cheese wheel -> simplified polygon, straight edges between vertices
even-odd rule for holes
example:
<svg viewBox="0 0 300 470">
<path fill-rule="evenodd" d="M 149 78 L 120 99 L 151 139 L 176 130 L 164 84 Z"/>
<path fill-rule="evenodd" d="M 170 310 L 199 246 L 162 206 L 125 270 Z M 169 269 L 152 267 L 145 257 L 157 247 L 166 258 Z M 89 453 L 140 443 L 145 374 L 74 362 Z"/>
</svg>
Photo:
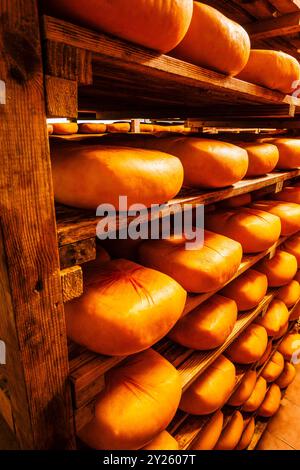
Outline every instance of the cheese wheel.
<svg viewBox="0 0 300 470">
<path fill-rule="evenodd" d="M 256 324 L 250 324 L 241 334 L 227 349 L 226 354 L 233 362 L 240 364 L 249 364 L 253 363 L 257 361 L 261 358 L 265 351 L 267 347 L 268 339 L 267 333 L 264 327 Z"/>
<path fill-rule="evenodd" d="M 91 145 L 58 144 L 52 146 L 52 171 L 55 197 L 57 201 L 67 205 L 90 209 L 95 209 L 102 203 L 113 205 L 115 209 L 119 210 L 119 196 L 127 196 L 128 207 L 133 204 L 141 203 L 148 207 L 152 204 L 162 203 L 174 197 L 180 190 L 183 179 L 183 169 L 179 159 L 174 156 L 155 151 Z"/>
<path fill-rule="evenodd" d="M 212 413 L 223 406 L 227 401 L 233 390 L 235 385 L 235 367 L 231 361 L 221 355 L 216 359 L 214 363 L 205 370 L 192 384 L 183 394 L 179 406 L 180 409 L 187 413 L 198 415 L 204 415 Z"/>
<path fill-rule="evenodd" d="M 300 187 L 286 186 L 283 190 L 277 193 L 272 196 L 274 200 L 275 199 L 281 201 L 291 202 L 293 203 L 300 204 Z"/>
<path fill-rule="evenodd" d="M 170 128 L 170 132 L 179 133 L 183 133 L 185 129 L 184 125 L 171 125 Z"/>
<path fill-rule="evenodd" d="M 255 430 L 255 418 L 253 417 L 248 420 L 247 419 L 244 423 L 246 422 L 246 426 L 245 424 L 244 427 L 243 433 L 239 442 L 237 446 L 236 445 L 236 450 L 243 450 L 247 448 L 250 444 L 252 440 Z"/>
<path fill-rule="evenodd" d="M 257 378 L 257 374 L 255 370 L 250 370 L 245 373 L 245 374 L 240 384 L 237 389 L 233 394 L 228 401 L 228 405 L 235 406 L 240 406 L 246 401 L 247 401 L 253 391 L 256 384 Z"/>
<path fill-rule="evenodd" d="M 276 351 L 275 352 L 270 359 L 264 368 L 261 374 L 262 377 L 268 382 L 273 382 L 279 377 L 282 372 L 284 368 L 284 360 L 283 356 L 280 352 Z"/>
<path fill-rule="evenodd" d="M 217 450 L 233 450 L 237 445 L 242 435 L 244 426 L 244 422 L 242 414 L 238 411 L 235 411 L 232 416 L 229 422 L 225 427 L 222 432 L 220 437 L 214 449 Z"/>
<path fill-rule="evenodd" d="M 270 143 L 244 142 L 237 144 L 247 151 L 248 155 L 249 162 L 246 177 L 250 177 L 259 176 L 272 172 L 276 166 L 278 162 L 279 158 L 279 153 L 278 148 L 274 145 Z"/>
<path fill-rule="evenodd" d="M 278 169 L 292 169 L 300 167 L 300 139 L 282 138 L 278 138 L 271 141 L 272 144 L 276 145 L 279 151 L 279 160 L 276 167 Z"/>
<path fill-rule="evenodd" d="M 179 320 L 168 335 L 170 339 L 179 344 L 188 348 L 199 350 L 206 350 L 213 349 L 223 344 L 232 331 L 237 319 L 237 307 L 234 301 L 218 295 L 214 295 L 190 313 Z"/>
<path fill-rule="evenodd" d="M 106 125 L 106 128 L 107 132 L 112 133 L 126 133 L 130 132 L 130 123 L 126 122 L 118 122 L 114 123 L 111 123 Z"/>
<path fill-rule="evenodd" d="M 219 438 L 222 431 L 223 425 L 224 417 L 223 413 L 219 410 L 212 416 L 201 430 L 197 436 L 196 440 L 192 442 L 191 450 L 212 450 L 215 446 Z"/>
<path fill-rule="evenodd" d="M 102 123 L 80 123 L 78 127 L 78 132 L 84 134 L 101 134 L 106 132 L 106 124 Z"/>
<path fill-rule="evenodd" d="M 269 305 L 263 317 L 257 318 L 255 322 L 260 325 L 264 327 L 267 332 L 268 336 L 273 336 L 279 333 L 280 329 L 288 322 L 289 316 L 289 312 L 284 302 L 278 299 L 273 299 Z"/>
<path fill-rule="evenodd" d="M 86 0 L 83 5 L 82 0 L 47 0 L 48 11 L 55 16 L 61 16 L 67 19 L 81 24 L 85 26 L 111 34 L 120 38 L 160 52 L 167 52 L 174 48 L 182 39 L 185 35 L 191 22 L 193 7 L 193 0 L 131 0 L 127 2 L 123 0 Z"/>
<path fill-rule="evenodd" d="M 105 388 L 98 396 L 95 406 L 94 417 L 79 433 L 80 439 L 89 446 L 95 449 L 114 450 L 132 450 L 139 449 L 151 441 L 167 427 L 175 414 L 181 395 L 181 380 L 178 372 L 171 364 L 156 352 L 150 349 L 128 359 L 126 363 L 109 371 L 105 375 Z"/>
<path fill-rule="evenodd" d="M 236 272 L 240 264 L 242 256 L 242 249 L 240 244 L 223 236 L 208 231 L 204 231 L 204 242 L 202 245 L 202 240 L 195 243 L 192 250 L 185 248 L 186 238 L 174 237 L 164 240 L 153 240 L 145 241 L 139 245 L 138 249 L 139 257 L 139 261 L 144 265 L 163 272 L 176 280 L 189 292 L 210 292 L 218 289 L 231 279 Z"/>
<path fill-rule="evenodd" d="M 263 401 L 265 397 L 267 389 L 267 383 L 265 379 L 261 376 L 260 376 L 257 381 L 253 390 L 253 391 L 248 399 L 244 404 L 242 410 L 246 412 L 253 412 L 257 410 L 259 408 Z"/>
<path fill-rule="evenodd" d="M 281 287 L 278 292 L 276 297 L 280 300 L 283 301 L 288 308 L 292 307 L 299 300 L 300 296 L 300 285 L 298 281 L 292 280 L 290 283 L 285 286 Z"/>
<path fill-rule="evenodd" d="M 300 350 L 300 334 L 296 333 L 290 333 L 290 334 L 286 336 L 280 344 L 278 348 L 278 351 L 283 355 L 286 360 L 291 361 L 295 361 L 299 360 Z"/>
<path fill-rule="evenodd" d="M 51 124 L 47 124 L 47 131 L 48 135 L 52 135 L 53 133 L 53 125 Z"/>
<path fill-rule="evenodd" d="M 74 341 L 98 353 L 109 355 L 121 356 L 135 353 L 148 348 L 164 336 L 174 325 L 181 315 L 185 305 L 186 293 L 178 283 L 169 277 L 159 272 L 144 267 L 130 261 L 121 259 L 112 261 L 93 268 L 93 264 L 84 270 L 84 292 L 81 297 L 65 304 L 66 323 L 68 336 Z"/>
<path fill-rule="evenodd" d="M 273 340 L 276 340 L 280 338 L 285 335 L 288 330 L 289 326 L 289 322 L 285 322 L 287 323 L 282 326 L 277 334 L 273 336 Z"/>
<path fill-rule="evenodd" d="M 244 193 L 246 194 L 239 195 L 220 202 L 219 206 L 223 208 L 235 208 L 247 205 L 251 203 L 252 202 L 251 195 L 250 193 Z"/>
<path fill-rule="evenodd" d="M 253 208 L 268 212 L 274 215 L 279 217 L 281 221 L 281 236 L 287 236 L 292 235 L 300 230 L 300 205 L 298 204 L 280 201 L 260 200 L 262 201 L 257 201 L 250 206 Z"/>
<path fill-rule="evenodd" d="M 293 57 L 281 51 L 251 49 L 249 59 L 246 65 L 237 77 L 241 80 L 263 86 L 264 87 L 280 91 L 283 93 L 288 94 L 294 90 L 295 86 L 294 82 L 300 79 L 300 66 L 297 60 Z"/>
<path fill-rule="evenodd" d="M 175 438 L 170 435 L 167 431 L 163 431 L 157 435 L 151 442 L 141 449 L 144 450 L 179 450 L 179 445 Z"/>
<path fill-rule="evenodd" d="M 292 363 L 286 362 L 285 363 L 284 368 L 281 374 L 277 379 L 275 383 L 282 389 L 284 389 L 288 387 L 294 380 L 296 376 L 296 370 Z"/>
<path fill-rule="evenodd" d="M 156 133 L 170 132 L 170 126 L 164 125 L 155 124 L 154 126 L 153 124 L 153 132 Z"/>
<path fill-rule="evenodd" d="M 300 235 L 297 234 L 285 241 L 281 248 L 282 249 L 287 252 L 295 256 L 297 260 L 298 266 L 299 269 L 300 265 Z M 299 277 L 299 282 L 300 280 L 300 275 Z"/>
<path fill-rule="evenodd" d="M 192 137 L 175 136 L 168 138 L 161 138 L 149 139 L 145 144 L 147 148 L 154 148 L 176 156 L 180 159 L 184 169 L 184 185 L 189 187 L 204 188 L 218 188 L 231 185 L 239 181 L 245 176 L 248 166 L 248 156 L 246 151 L 235 145 L 217 140 Z"/>
<path fill-rule="evenodd" d="M 62 135 L 67 135 L 74 134 L 78 132 L 78 127 L 77 123 L 72 122 L 69 122 L 65 123 L 54 123 L 52 124 L 53 130 L 53 134 Z"/>
<path fill-rule="evenodd" d="M 221 294 L 234 300 L 236 303 L 239 311 L 243 311 L 251 309 L 257 306 L 262 300 L 266 294 L 268 286 L 267 276 L 253 269 L 249 269 L 226 286 L 222 289 Z"/>
<path fill-rule="evenodd" d="M 294 321 L 299 319 L 300 317 L 300 303 L 297 303 L 297 305 L 295 305 L 291 313 L 290 314 L 289 321 Z"/>
<path fill-rule="evenodd" d="M 274 415 L 278 410 L 280 406 L 281 398 L 281 391 L 278 385 L 273 383 L 267 392 L 263 402 L 260 406 L 258 410 L 258 415 L 264 417 L 270 417 Z"/>
<path fill-rule="evenodd" d="M 154 130 L 154 126 L 152 124 L 144 123 L 140 123 L 140 132 L 147 132 L 152 133 Z"/>
<path fill-rule="evenodd" d="M 267 347 L 265 351 L 265 352 L 261 358 L 257 363 L 257 367 L 259 367 L 264 364 L 265 364 L 269 358 L 272 350 L 273 342 L 271 337 L 268 341 Z"/>
<path fill-rule="evenodd" d="M 256 269 L 263 273 L 267 275 L 269 287 L 279 287 L 288 284 L 294 277 L 297 271 L 297 262 L 296 257 L 286 252 L 281 250 L 277 250 L 274 256 L 270 259 L 265 258 L 261 262 L 256 265 Z"/>
<path fill-rule="evenodd" d="M 273 245 L 279 238 L 281 230 L 280 218 L 277 216 L 264 211 L 252 208 L 241 208 L 224 211 L 217 211 L 206 214 L 205 219 L 205 225 L 206 229 L 219 233 L 241 243 L 244 253 L 254 253 L 264 251 Z"/>
<path fill-rule="evenodd" d="M 239 73 L 244 67 L 248 60 L 250 52 L 250 39 L 246 31 L 240 25 L 226 17 L 220 12 L 211 6 L 198 2 L 194 2 L 194 9 L 191 23 L 188 31 L 179 45 L 172 51 L 172 55 L 178 58 L 191 63 L 205 67 L 233 76 Z"/>
</svg>

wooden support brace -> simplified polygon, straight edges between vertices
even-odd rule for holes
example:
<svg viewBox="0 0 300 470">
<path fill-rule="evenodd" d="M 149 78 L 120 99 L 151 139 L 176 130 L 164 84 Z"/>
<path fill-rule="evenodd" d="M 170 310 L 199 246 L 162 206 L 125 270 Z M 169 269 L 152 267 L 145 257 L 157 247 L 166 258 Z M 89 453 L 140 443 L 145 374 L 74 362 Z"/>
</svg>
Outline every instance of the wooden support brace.
<svg viewBox="0 0 300 470">
<path fill-rule="evenodd" d="M 65 303 L 70 301 L 81 296 L 83 292 L 83 276 L 82 269 L 78 266 L 72 266 L 72 267 L 62 270 L 60 274 L 61 278 L 62 289 L 63 301 Z"/>
<path fill-rule="evenodd" d="M 290 13 L 276 18 L 266 19 L 256 22 L 250 24 L 244 25 L 252 40 L 261 40 L 274 37 L 291 35 L 300 32 L 300 12 L 296 12 L 294 13 Z"/>
<path fill-rule="evenodd" d="M 47 117 L 58 117 L 77 118 L 78 108 L 78 86 L 76 81 L 68 80 L 61 78 L 50 76 L 45 76 L 46 107 Z"/>
</svg>

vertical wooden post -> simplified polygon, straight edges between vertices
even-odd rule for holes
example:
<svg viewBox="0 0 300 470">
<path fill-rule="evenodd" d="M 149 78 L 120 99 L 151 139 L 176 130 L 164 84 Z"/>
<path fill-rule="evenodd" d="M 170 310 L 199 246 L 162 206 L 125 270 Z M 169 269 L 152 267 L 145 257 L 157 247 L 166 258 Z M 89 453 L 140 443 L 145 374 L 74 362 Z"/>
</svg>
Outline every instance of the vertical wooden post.
<svg viewBox="0 0 300 470">
<path fill-rule="evenodd" d="M 46 129 L 46 120 L 44 96 L 44 84 L 37 4 L 37 0 L 0 0 L 0 80 L 5 81 L 6 97 L 0 105 L 0 217 L 1 221 L 0 248 L 0 303 L 1 339 L 6 342 L 7 354 L 6 368 L 16 436 L 22 449 L 45 449 L 73 447 L 73 431 L 70 396 L 68 382 L 68 361 L 64 314 L 61 287 L 49 150 Z"/>
</svg>

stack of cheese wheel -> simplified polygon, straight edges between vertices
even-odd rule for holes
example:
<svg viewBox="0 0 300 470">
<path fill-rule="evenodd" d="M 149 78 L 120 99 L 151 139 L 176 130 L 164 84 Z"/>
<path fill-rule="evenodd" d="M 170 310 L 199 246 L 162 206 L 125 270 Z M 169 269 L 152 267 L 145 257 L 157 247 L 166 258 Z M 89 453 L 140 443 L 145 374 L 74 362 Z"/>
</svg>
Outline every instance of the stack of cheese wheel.
<svg viewBox="0 0 300 470">
<path fill-rule="evenodd" d="M 238 24 L 224 16 L 221 12 L 210 6 L 199 2 L 194 2 L 194 9 L 191 23 L 187 33 L 179 45 L 172 51 L 172 55 L 178 58 L 188 62 L 215 70 L 232 76 L 237 74 L 241 71 L 248 61 L 250 50 L 250 40 L 246 31 Z"/>
<path fill-rule="evenodd" d="M 289 312 L 284 302 L 278 299 L 272 300 L 263 316 L 256 319 L 256 323 L 264 327 L 267 332 L 268 336 L 274 336 L 278 334 L 281 328 L 285 326 L 289 319 Z"/>
<path fill-rule="evenodd" d="M 138 352 L 148 348 L 168 333 L 182 314 L 186 298 L 186 292 L 175 280 L 157 271 L 139 265 L 130 261 L 121 259 L 111 261 L 101 265 L 96 260 L 96 266 L 91 265 L 84 270 L 84 292 L 82 296 L 66 304 L 65 309 L 68 336 L 76 342 L 98 353 L 109 355 L 121 356 Z"/>
<path fill-rule="evenodd" d="M 112 204 L 117 211 L 119 207 L 119 196 L 127 196 L 128 206 L 139 203 L 143 204 L 147 207 L 165 202 L 175 196 L 180 190 L 183 180 L 183 166 L 177 157 L 157 151 L 123 148 L 100 145 L 65 143 L 63 144 L 54 144 L 51 149 L 52 165 L 52 173 L 54 185 L 54 193 L 57 201 L 64 204 L 89 209 L 96 209 L 101 203 Z"/>
<path fill-rule="evenodd" d="M 296 186 L 286 186 L 283 190 L 273 195 L 273 199 L 275 199 L 281 201 L 291 202 L 293 203 L 300 204 L 300 187 Z"/>
<path fill-rule="evenodd" d="M 235 385 L 235 367 L 231 361 L 221 355 L 215 361 L 212 365 L 201 374 L 199 378 L 195 380 L 189 388 L 183 393 L 179 407 L 182 410 L 188 413 L 198 415 L 206 415 L 212 413 L 223 406 L 227 401 L 233 390 Z"/>
<path fill-rule="evenodd" d="M 237 78 L 268 88 L 281 91 L 283 93 L 288 94 L 293 91 L 294 82 L 300 79 L 300 66 L 297 60 L 293 57 L 283 52 L 279 51 L 267 50 L 251 49 L 249 60 Z"/>
<path fill-rule="evenodd" d="M 300 139 L 282 138 L 271 139 L 272 144 L 276 145 L 279 151 L 279 160 L 276 167 L 283 170 L 286 169 L 292 169 L 300 167 Z"/>
<path fill-rule="evenodd" d="M 285 241 L 286 242 L 282 245 L 282 249 L 287 252 L 295 256 L 297 260 L 298 264 L 298 268 L 300 268 L 300 235 L 298 234 L 297 234 L 292 237 Z"/>
<path fill-rule="evenodd" d="M 102 134 L 106 132 L 106 128 L 107 128 L 106 124 L 102 123 L 95 123 L 92 122 L 88 123 L 80 123 L 78 127 L 78 132 L 82 134 Z"/>
<path fill-rule="evenodd" d="M 263 401 L 258 410 L 258 415 L 264 417 L 270 417 L 274 415 L 278 410 L 280 406 L 281 398 L 281 392 L 280 387 L 276 384 L 272 384 L 267 392 L 265 397 Z"/>
<path fill-rule="evenodd" d="M 213 450 L 221 434 L 223 427 L 224 417 L 223 412 L 219 410 L 210 418 L 209 418 L 207 423 L 203 427 L 197 437 L 192 443 L 191 450 Z"/>
<path fill-rule="evenodd" d="M 292 235 L 300 230 L 300 205 L 298 204 L 279 201 L 261 200 L 263 201 L 257 201 L 250 206 L 253 208 L 268 212 L 279 217 L 281 221 L 281 236 L 287 236 Z"/>
<path fill-rule="evenodd" d="M 239 442 L 237 446 L 236 445 L 236 450 L 245 450 L 250 444 L 252 440 L 255 430 L 255 420 L 254 416 L 244 420 L 244 426 L 243 433 Z"/>
<path fill-rule="evenodd" d="M 241 334 L 229 347 L 226 351 L 226 355 L 234 362 L 240 364 L 249 364 L 253 363 L 257 361 L 261 358 L 265 351 L 267 347 L 268 340 L 268 336 L 265 328 L 259 325 L 255 324 L 250 324 Z"/>
<path fill-rule="evenodd" d="M 290 334 L 286 336 L 280 344 L 278 348 L 278 350 L 284 357 L 287 361 L 290 361 L 299 360 L 300 342 L 300 334 L 296 333 L 290 333 Z"/>
<path fill-rule="evenodd" d="M 258 209 L 250 208 L 241 208 L 224 211 L 217 211 L 207 214 L 205 218 L 205 225 L 207 229 L 221 234 L 240 242 L 245 253 L 254 253 L 263 251 L 271 247 L 279 238 L 281 231 L 281 223 L 279 217 L 268 212 L 262 211 Z"/>
<path fill-rule="evenodd" d="M 268 382 L 274 382 L 280 375 L 283 372 L 284 368 L 284 360 L 283 356 L 280 352 L 276 351 L 274 353 L 268 362 L 263 369 L 261 373 L 261 376 Z"/>
<path fill-rule="evenodd" d="M 163 431 L 157 435 L 151 442 L 141 449 L 144 450 L 179 450 L 179 445 L 175 438 L 170 435 L 167 431 Z"/>
<path fill-rule="evenodd" d="M 280 287 L 289 283 L 294 277 L 297 271 L 297 260 L 295 256 L 282 250 L 276 250 L 275 255 L 270 259 L 265 258 L 265 259 L 256 265 L 256 269 L 266 275 L 268 279 L 268 283 L 269 287 Z"/>
<path fill-rule="evenodd" d="M 244 422 L 243 417 L 240 411 L 235 411 L 227 424 L 224 428 L 216 445 L 214 450 L 232 450 L 236 447 L 240 440 L 243 433 L 244 427 Z"/>
<path fill-rule="evenodd" d="M 237 407 L 242 405 L 242 404 L 246 402 L 252 393 L 256 384 L 257 378 L 257 374 L 255 370 L 251 370 L 246 372 L 240 384 L 237 389 L 232 395 L 228 401 L 228 405 L 235 406 Z"/>
<path fill-rule="evenodd" d="M 253 269 L 249 269 L 222 289 L 221 294 L 234 300 L 236 303 L 239 311 L 249 310 L 257 306 L 261 302 L 265 295 L 267 291 L 268 285 L 267 276 Z"/>
<path fill-rule="evenodd" d="M 300 298 L 300 285 L 298 281 L 294 280 L 293 280 L 288 284 L 286 285 L 281 287 L 278 291 L 277 296 L 276 294 L 277 299 L 278 299 L 284 302 L 287 307 L 289 308 L 293 306 L 297 303 Z"/>
<path fill-rule="evenodd" d="M 51 133 L 58 135 L 67 135 L 76 134 L 78 131 L 78 127 L 77 123 L 69 122 L 64 122 L 60 123 L 54 123 L 52 124 L 53 132 Z"/>
<path fill-rule="evenodd" d="M 286 361 L 284 365 L 284 368 L 281 374 L 277 379 L 275 383 L 282 389 L 284 389 L 288 387 L 294 380 L 296 376 L 296 370 L 292 363 Z"/>
<path fill-rule="evenodd" d="M 50 13 L 79 23 L 97 30 L 103 31 L 118 37 L 160 52 L 167 52 L 174 48 L 182 39 L 185 35 L 187 31 L 191 21 L 193 9 L 193 0 L 157 0 L 131 0 L 127 2 L 120 0 L 109 1 L 105 0 L 86 0 L 83 5 L 82 0 L 47 0 L 47 8 Z"/>
<path fill-rule="evenodd" d="M 110 370 L 105 376 L 105 389 L 101 392 L 96 401 L 93 419 L 79 432 L 79 436 L 82 441 L 94 449 L 117 450 L 129 450 L 140 449 L 157 437 L 160 432 L 164 431 L 174 416 L 181 397 L 181 384 L 180 377 L 176 369 L 166 360 L 153 350 L 150 349 L 128 359 L 125 364 Z"/>
<path fill-rule="evenodd" d="M 168 335 L 172 340 L 188 348 L 199 350 L 208 350 L 213 349 L 223 344 L 232 331 L 237 318 L 237 304 L 232 300 L 218 295 L 214 295 L 190 313 L 178 321 L 175 326 Z"/>
<path fill-rule="evenodd" d="M 248 412 L 253 412 L 257 410 L 259 408 L 263 401 L 265 397 L 267 390 L 267 383 L 265 379 L 261 376 L 259 376 L 256 383 L 254 388 L 250 396 L 247 401 L 243 404 L 243 411 Z"/>
<path fill-rule="evenodd" d="M 139 261 L 144 265 L 163 272 L 176 280 L 189 292 L 197 292 L 201 293 L 213 291 L 218 289 L 231 279 L 236 272 L 240 264 L 242 256 L 242 249 L 240 244 L 235 241 L 223 236 L 208 231 L 204 231 L 204 243 L 202 240 L 202 230 L 196 230 L 196 240 L 193 244 L 193 249 L 186 249 L 186 243 L 189 241 L 184 237 L 173 237 L 163 240 L 151 240 L 142 242 L 138 248 L 138 253 Z"/>
<path fill-rule="evenodd" d="M 274 145 L 270 143 L 248 142 L 238 142 L 240 143 L 235 143 L 247 151 L 248 155 L 249 163 L 247 172 L 245 177 L 251 177 L 260 176 L 271 172 L 276 166 L 278 162 L 279 158 L 279 153 L 278 148 Z"/>
</svg>

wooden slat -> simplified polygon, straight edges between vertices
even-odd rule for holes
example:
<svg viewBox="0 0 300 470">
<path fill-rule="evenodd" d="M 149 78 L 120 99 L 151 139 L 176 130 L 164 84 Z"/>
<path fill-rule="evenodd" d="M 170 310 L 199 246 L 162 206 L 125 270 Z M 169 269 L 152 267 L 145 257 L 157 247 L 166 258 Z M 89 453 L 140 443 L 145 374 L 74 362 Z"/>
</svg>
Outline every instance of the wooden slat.
<svg viewBox="0 0 300 470">
<path fill-rule="evenodd" d="M 300 175 L 300 169 L 286 172 L 275 172 L 259 178 L 242 180 L 232 186 L 215 191 L 201 191 L 194 189 L 183 189 L 179 195 L 171 201 L 169 201 L 168 206 L 176 204 L 180 206 L 188 203 L 193 205 L 202 204 L 206 205 L 259 189 L 267 186 L 294 178 Z M 95 216 L 95 211 L 85 211 L 64 206 L 57 206 L 57 229 L 59 246 L 67 245 L 95 237 L 96 233 L 96 226 L 101 219 Z M 124 226 L 121 217 L 119 220 L 119 226 Z M 150 215 L 144 219 L 149 220 Z"/>
<path fill-rule="evenodd" d="M 1 365 L 0 370 L 0 413 L 14 434 L 15 433 L 11 403 L 8 389 L 7 378 L 5 372 L 5 367 Z"/>
<path fill-rule="evenodd" d="M 281 13 L 290 13 L 298 11 L 300 8 L 300 0 L 269 0 L 270 3 Z"/>
<path fill-rule="evenodd" d="M 63 301 L 65 303 L 70 301 L 81 296 L 83 292 L 83 276 L 82 269 L 78 266 L 72 266 L 72 267 L 61 270 L 60 274 L 61 278 Z"/>
<path fill-rule="evenodd" d="M 276 18 L 268 19 L 246 25 L 245 26 L 252 40 L 260 40 L 278 36 L 282 36 L 294 34 L 300 32 L 300 12 L 296 12 L 294 13 L 290 13 Z"/>
<path fill-rule="evenodd" d="M 81 240 L 75 243 L 66 244 L 59 247 L 60 265 L 61 269 L 65 269 L 75 265 L 79 265 L 87 262 L 96 259 L 96 241 L 95 237 Z M 79 229 L 79 227 L 76 228 Z"/>
<path fill-rule="evenodd" d="M 166 105 L 167 102 L 177 105 L 181 96 L 183 105 L 187 100 L 195 107 L 206 100 L 207 104 L 211 103 L 214 95 L 214 102 L 231 102 L 238 100 L 242 102 L 279 104 L 288 103 L 300 104 L 300 100 L 251 84 L 166 56 L 157 54 L 99 33 L 59 20 L 46 16 L 44 20 L 44 37 L 49 41 L 60 42 L 69 46 L 80 48 L 93 53 L 93 75 L 96 79 L 91 90 L 91 105 L 98 106 L 98 99 L 95 100 L 95 92 L 102 93 L 111 100 L 115 108 L 117 103 L 130 97 L 131 104 L 144 97 L 146 102 L 150 103 L 154 96 L 153 86 L 157 88 L 156 104 Z M 119 94 L 122 88 L 122 80 L 126 80 L 123 99 Z M 116 86 L 111 90 L 111 81 L 112 77 Z M 89 90 L 85 87 L 78 94 L 84 93 Z M 98 108 L 105 107 L 102 101 Z M 110 78 L 105 82 L 106 75 Z M 140 96 L 137 88 L 141 89 Z"/>
<path fill-rule="evenodd" d="M 62 78 L 54 77 L 48 75 L 45 78 L 46 106 L 47 117 L 61 117 L 76 118 L 78 112 L 77 81 L 67 80 Z"/>
<path fill-rule="evenodd" d="M 250 445 L 249 445 L 247 450 L 252 451 L 250 450 L 255 450 L 256 447 L 263 434 L 267 427 L 269 420 L 267 419 L 260 418 L 256 420 L 256 422 L 255 431 L 252 439 Z"/>
</svg>

